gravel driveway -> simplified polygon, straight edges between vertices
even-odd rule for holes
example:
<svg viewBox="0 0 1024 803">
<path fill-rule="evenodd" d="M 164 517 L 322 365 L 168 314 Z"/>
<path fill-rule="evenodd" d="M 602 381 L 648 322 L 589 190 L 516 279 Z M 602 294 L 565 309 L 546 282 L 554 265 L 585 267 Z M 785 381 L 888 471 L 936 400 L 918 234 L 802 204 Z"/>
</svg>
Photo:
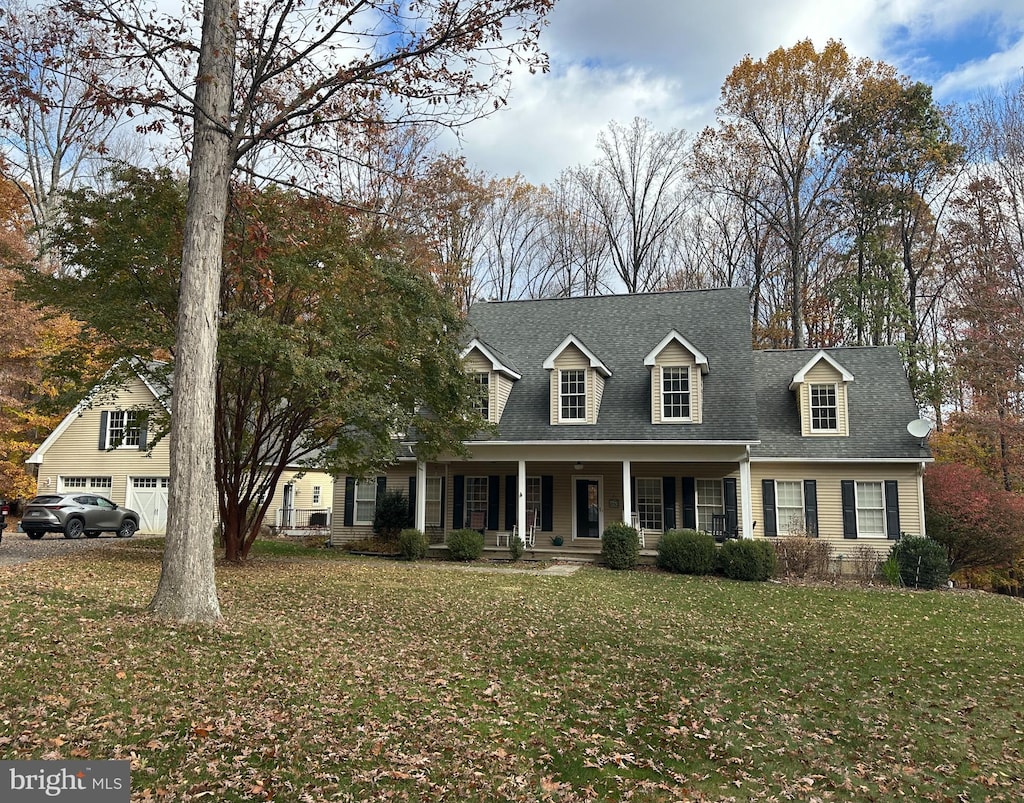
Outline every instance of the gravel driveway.
<svg viewBox="0 0 1024 803">
<path fill-rule="evenodd" d="M 58 557 L 128 542 L 131 539 L 120 539 L 105 533 L 94 539 L 84 538 L 73 540 L 66 539 L 60 534 L 48 534 L 39 540 L 30 540 L 26 534 L 13 531 L 13 527 L 9 526 L 3 533 L 0 543 L 0 567 L 24 563 L 44 558 Z"/>
</svg>

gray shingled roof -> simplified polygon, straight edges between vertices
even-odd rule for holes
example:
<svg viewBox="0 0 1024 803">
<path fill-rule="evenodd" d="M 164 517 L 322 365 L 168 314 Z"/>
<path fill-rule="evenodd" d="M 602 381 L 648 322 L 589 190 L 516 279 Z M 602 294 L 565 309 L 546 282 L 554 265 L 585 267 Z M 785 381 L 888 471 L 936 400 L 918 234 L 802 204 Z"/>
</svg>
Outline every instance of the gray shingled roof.
<svg viewBox="0 0 1024 803">
<path fill-rule="evenodd" d="M 906 430 L 907 424 L 920 415 L 910 390 L 900 354 L 894 347 L 848 347 L 823 349 L 826 353 L 854 375 L 854 381 L 847 386 L 850 432 L 849 437 L 802 437 L 794 391 L 788 389 L 794 375 L 818 353 L 819 349 L 779 350 L 756 351 L 753 356 L 758 404 L 761 444 L 751 449 L 753 458 L 803 458 L 829 460 L 899 459 L 928 459 L 930 451 Z"/>
<path fill-rule="evenodd" d="M 598 440 L 629 441 L 708 441 L 755 442 L 759 437 L 754 391 L 748 292 L 744 287 L 714 290 L 503 302 L 481 302 L 471 306 L 466 341 L 476 337 L 509 358 L 523 376 L 515 384 L 499 424 L 499 441 L 569 441 Z M 704 380 L 703 424 L 651 424 L 650 370 L 642 360 L 674 329 L 708 357 L 710 369 Z M 613 372 L 606 382 L 597 425 L 549 425 L 549 373 L 542 364 L 570 333 L 584 343 Z"/>
</svg>

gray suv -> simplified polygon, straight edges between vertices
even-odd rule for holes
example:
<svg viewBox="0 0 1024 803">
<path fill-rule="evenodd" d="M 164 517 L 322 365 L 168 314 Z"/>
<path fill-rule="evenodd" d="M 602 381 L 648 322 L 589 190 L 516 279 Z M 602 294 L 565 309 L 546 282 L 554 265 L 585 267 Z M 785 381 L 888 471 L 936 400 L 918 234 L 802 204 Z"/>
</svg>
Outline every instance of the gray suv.
<svg viewBox="0 0 1024 803">
<path fill-rule="evenodd" d="M 94 538 L 105 532 L 115 533 L 118 537 L 129 538 L 139 529 L 139 516 L 135 511 L 119 506 L 107 498 L 88 493 L 58 495 L 41 495 L 34 498 L 26 505 L 22 516 L 21 527 L 30 539 L 38 540 L 47 532 L 62 533 L 67 539 L 76 539 L 84 536 Z"/>
</svg>

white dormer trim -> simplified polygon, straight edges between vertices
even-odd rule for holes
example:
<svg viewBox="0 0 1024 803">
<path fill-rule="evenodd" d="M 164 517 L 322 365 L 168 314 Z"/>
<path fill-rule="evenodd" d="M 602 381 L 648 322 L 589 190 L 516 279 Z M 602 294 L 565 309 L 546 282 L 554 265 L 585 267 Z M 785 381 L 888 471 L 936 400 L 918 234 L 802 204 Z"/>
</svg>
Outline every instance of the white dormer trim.
<svg viewBox="0 0 1024 803">
<path fill-rule="evenodd" d="M 483 357 L 491 363 L 491 370 L 503 374 L 513 380 L 518 380 L 522 378 L 521 374 L 505 364 L 498 358 L 494 354 L 484 343 L 475 337 L 463 350 L 460 355 L 460 359 L 465 359 L 474 349 L 480 352 Z"/>
<path fill-rule="evenodd" d="M 819 350 L 816 355 L 809 360 L 794 376 L 788 389 L 793 390 L 798 386 L 805 382 L 807 373 L 823 360 L 829 364 L 840 376 L 843 383 L 849 383 L 854 381 L 854 375 L 823 350 Z"/>
<path fill-rule="evenodd" d="M 606 378 L 611 376 L 611 372 L 598 357 L 577 338 L 570 334 L 562 342 L 548 357 L 543 364 L 543 368 L 551 370 L 555 370 L 555 360 L 570 346 L 575 346 L 588 360 L 591 368 L 595 370 Z"/>
<path fill-rule="evenodd" d="M 673 329 L 663 339 L 644 359 L 644 365 L 648 367 L 654 367 L 658 356 L 673 340 L 693 355 L 696 364 L 700 369 L 702 374 L 707 374 L 709 370 L 709 363 L 707 358 L 704 354 L 677 331 Z"/>
</svg>

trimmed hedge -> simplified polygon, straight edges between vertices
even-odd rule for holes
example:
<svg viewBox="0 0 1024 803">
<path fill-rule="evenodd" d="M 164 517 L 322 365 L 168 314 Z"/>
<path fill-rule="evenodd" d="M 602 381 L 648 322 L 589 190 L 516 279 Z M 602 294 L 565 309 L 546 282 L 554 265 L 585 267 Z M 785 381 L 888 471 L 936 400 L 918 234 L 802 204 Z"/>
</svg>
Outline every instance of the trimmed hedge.
<svg viewBox="0 0 1024 803">
<path fill-rule="evenodd" d="M 768 541 L 761 539 L 732 539 L 727 541 L 720 547 L 717 558 L 717 570 L 727 578 L 746 581 L 765 581 L 772 577 L 776 568 L 777 559 L 773 545 Z"/>
<path fill-rule="evenodd" d="M 905 536 L 895 543 L 889 553 L 890 559 L 894 560 L 899 571 L 900 582 L 904 587 L 924 589 L 933 589 L 945 584 L 949 575 L 949 567 L 945 546 L 930 538 L 919 536 Z"/>
<path fill-rule="evenodd" d="M 711 573 L 715 567 L 716 548 L 713 535 L 691 529 L 673 529 L 664 533 L 659 542 L 656 564 L 660 568 L 669 572 L 696 575 L 703 575 Z"/>
<path fill-rule="evenodd" d="M 421 559 L 426 556 L 428 548 L 428 542 L 425 534 L 416 529 L 404 529 L 399 533 L 398 540 L 398 548 L 399 554 L 403 559 L 413 561 Z"/>
<path fill-rule="evenodd" d="M 479 531 L 471 529 L 458 529 L 450 532 L 447 536 L 446 542 L 449 552 L 450 558 L 455 561 L 472 561 L 478 559 L 483 552 L 484 538 Z"/>
<path fill-rule="evenodd" d="M 605 529 L 602 538 L 602 547 L 601 552 L 602 558 L 609 568 L 616 570 L 631 569 L 637 565 L 639 558 L 639 535 L 636 529 L 622 522 L 614 522 Z"/>
</svg>

